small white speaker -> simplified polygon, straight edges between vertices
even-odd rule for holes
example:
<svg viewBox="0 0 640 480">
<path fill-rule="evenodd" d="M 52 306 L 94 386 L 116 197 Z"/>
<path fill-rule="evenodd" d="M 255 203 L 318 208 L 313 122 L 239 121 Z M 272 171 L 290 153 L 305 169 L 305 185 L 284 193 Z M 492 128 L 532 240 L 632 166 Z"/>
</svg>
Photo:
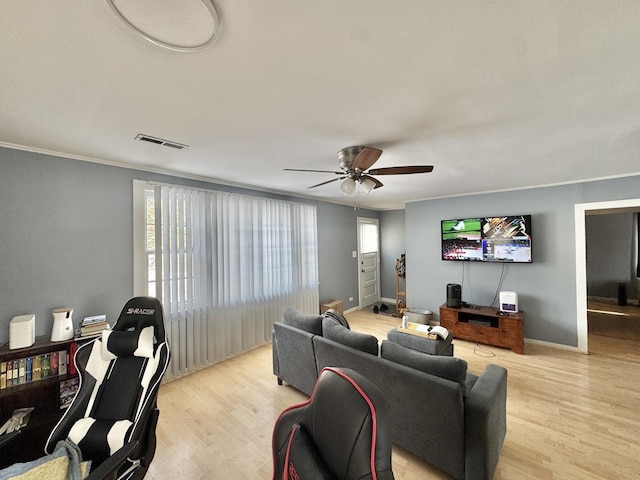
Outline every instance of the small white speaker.
<svg viewBox="0 0 640 480">
<path fill-rule="evenodd" d="M 32 346 L 35 342 L 35 315 L 33 314 L 14 316 L 10 322 L 9 349 L 18 349 Z"/>
<path fill-rule="evenodd" d="M 518 313 L 518 296 L 516 292 L 510 291 L 501 291 L 499 295 L 500 309 L 501 312 L 512 313 Z"/>
</svg>

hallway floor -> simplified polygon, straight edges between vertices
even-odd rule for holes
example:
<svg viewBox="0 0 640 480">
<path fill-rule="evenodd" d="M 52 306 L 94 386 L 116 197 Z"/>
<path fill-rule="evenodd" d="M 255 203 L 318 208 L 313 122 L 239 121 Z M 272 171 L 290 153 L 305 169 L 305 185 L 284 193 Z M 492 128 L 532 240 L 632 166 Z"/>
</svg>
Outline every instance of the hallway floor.
<svg viewBox="0 0 640 480">
<path fill-rule="evenodd" d="M 640 341 L 640 307 L 636 305 L 620 306 L 613 302 L 609 302 L 599 299 L 589 299 L 587 303 L 587 313 L 589 334 L 619 338 Z"/>
</svg>

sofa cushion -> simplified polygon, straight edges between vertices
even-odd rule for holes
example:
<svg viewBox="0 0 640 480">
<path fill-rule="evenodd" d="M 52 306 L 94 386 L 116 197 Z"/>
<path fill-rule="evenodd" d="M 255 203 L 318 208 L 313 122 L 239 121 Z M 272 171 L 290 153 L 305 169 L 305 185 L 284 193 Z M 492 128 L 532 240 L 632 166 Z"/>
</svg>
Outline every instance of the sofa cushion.
<svg viewBox="0 0 640 480">
<path fill-rule="evenodd" d="M 319 315 L 303 313 L 290 306 L 285 306 L 283 310 L 282 323 L 316 335 L 322 335 L 323 328 L 322 325 L 323 316 Z"/>
<path fill-rule="evenodd" d="M 402 346 L 390 341 L 382 341 L 380 356 L 386 359 L 429 374 L 456 382 L 460 385 L 464 397 L 466 393 L 467 362 L 459 358 L 442 356 L 435 356 L 416 351 Z"/>
<path fill-rule="evenodd" d="M 467 372 L 466 377 L 466 386 L 467 392 L 471 391 L 479 378 L 478 376 L 470 372 Z"/>
<path fill-rule="evenodd" d="M 350 325 L 349 325 L 347 320 L 344 316 L 344 315 L 334 309 L 328 309 L 324 314 L 325 318 L 329 318 L 333 319 L 342 325 L 349 329 L 350 329 Z"/>
<path fill-rule="evenodd" d="M 335 319 L 325 317 L 322 322 L 323 332 L 323 336 L 328 339 L 349 347 L 377 356 L 378 354 L 378 342 L 377 338 L 371 335 L 353 331 L 339 323 Z"/>
</svg>

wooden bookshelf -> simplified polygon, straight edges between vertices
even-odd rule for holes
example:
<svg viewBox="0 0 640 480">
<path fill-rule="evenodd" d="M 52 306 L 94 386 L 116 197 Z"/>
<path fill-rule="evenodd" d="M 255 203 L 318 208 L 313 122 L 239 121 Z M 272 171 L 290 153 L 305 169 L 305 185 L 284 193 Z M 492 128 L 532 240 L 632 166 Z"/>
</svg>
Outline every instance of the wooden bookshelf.
<svg viewBox="0 0 640 480">
<path fill-rule="evenodd" d="M 63 414 L 60 408 L 60 382 L 76 376 L 70 373 L 68 366 L 70 361 L 70 346 L 77 341 L 73 339 L 56 342 L 52 342 L 46 337 L 38 337 L 34 345 L 25 348 L 10 350 L 7 344 L 0 349 L 0 366 L 5 363 L 5 388 L 0 388 L 0 427 L 12 416 L 14 409 L 33 407 L 28 424 L 20 429 L 18 434 L 10 437 L 3 438 L 5 434 L 0 436 L 0 444 L 4 443 L 0 449 L 0 469 L 17 462 L 24 462 L 36 459 L 44 455 L 44 445 L 50 433 Z M 25 379 L 16 385 L 6 386 L 6 364 L 11 361 L 37 357 L 65 350 L 67 358 L 67 373 L 50 374 L 45 378 L 26 381 L 26 371 Z"/>
</svg>

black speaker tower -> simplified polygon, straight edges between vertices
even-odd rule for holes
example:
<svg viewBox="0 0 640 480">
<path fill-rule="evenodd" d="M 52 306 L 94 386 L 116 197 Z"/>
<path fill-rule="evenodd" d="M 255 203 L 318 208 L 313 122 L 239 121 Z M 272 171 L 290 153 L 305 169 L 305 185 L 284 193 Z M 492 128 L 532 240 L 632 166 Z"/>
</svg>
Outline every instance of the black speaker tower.
<svg viewBox="0 0 640 480">
<path fill-rule="evenodd" d="M 461 285 L 457 284 L 447 284 L 447 307 L 454 308 L 461 308 L 462 304 L 461 297 Z"/>
</svg>

